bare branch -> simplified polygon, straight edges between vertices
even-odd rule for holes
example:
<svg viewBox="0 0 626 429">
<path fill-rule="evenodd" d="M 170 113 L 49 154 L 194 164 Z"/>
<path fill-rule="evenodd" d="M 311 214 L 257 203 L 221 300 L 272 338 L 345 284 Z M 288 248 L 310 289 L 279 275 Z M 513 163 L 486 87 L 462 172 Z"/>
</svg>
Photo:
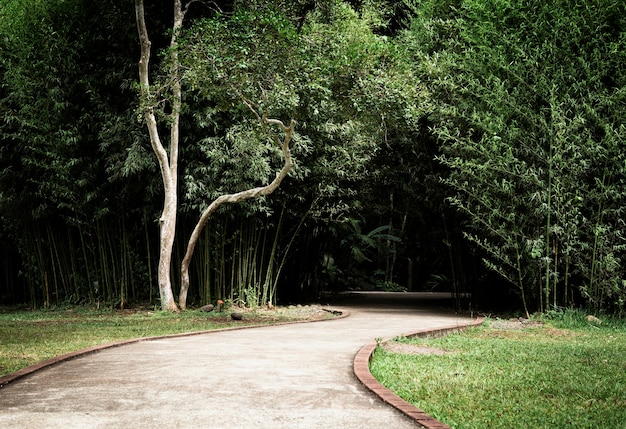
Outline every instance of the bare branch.
<svg viewBox="0 0 626 429">
<path fill-rule="evenodd" d="M 218 12 L 222 14 L 226 14 L 225 13 L 219 6 L 216 1 L 212 1 L 208 3 L 213 6 L 213 10 Z"/>
<path fill-rule="evenodd" d="M 257 119 L 263 123 L 263 119 L 258 113 L 253 103 L 245 97 L 238 90 L 237 93 L 243 102 L 251 111 L 257 118 Z"/>
</svg>

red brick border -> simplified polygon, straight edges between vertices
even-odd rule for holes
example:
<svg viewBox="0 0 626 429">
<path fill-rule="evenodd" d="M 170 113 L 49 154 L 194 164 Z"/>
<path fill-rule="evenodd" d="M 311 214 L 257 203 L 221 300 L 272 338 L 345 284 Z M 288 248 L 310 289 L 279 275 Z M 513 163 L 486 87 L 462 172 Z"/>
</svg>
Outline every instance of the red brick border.
<svg viewBox="0 0 626 429">
<path fill-rule="evenodd" d="M 377 381 L 371 373 L 369 369 L 369 364 L 373 353 L 377 346 L 377 342 L 367 344 L 361 348 L 354 358 L 353 369 L 356 376 L 365 386 L 383 401 L 399 410 L 424 428 L 429 429 L 451 429 L 451 428 L 393 393 Z M 482 317 L 466 324 L 436 329 L 426 329 L 417 331 L 402 335 L 400 336 L 411 337 L 442 336 L 450 333 L 457 332 L 470 327 L 482 325 L 484 319 Z M 389 341 L 391 339 L 385 339 L 383 342 Z"/>
<path fill-rule="evenodd" d="M 307 320 L 242 326 L 237 326 L 225 328 L 192 332 L 139 338 L 124 340 L 112 343 L 103 344 L 94 346 L 59 356 L 57 356 L 0 377 L 0 389 L 8 384 L 16 381 L 42 369 L 92 353 L 107 349 L 143 341 L 157 340 L 167 338 L 186 337 L 190 336 L 245 329 L 284 325 L 303 323 L 314 323 L 335 320 L 347 317 L 351 314 L 344 310 L 334 310 L 322 309 L 336 315 L 337 316 L 333 318 L 314 320 Z"/>
</svg>

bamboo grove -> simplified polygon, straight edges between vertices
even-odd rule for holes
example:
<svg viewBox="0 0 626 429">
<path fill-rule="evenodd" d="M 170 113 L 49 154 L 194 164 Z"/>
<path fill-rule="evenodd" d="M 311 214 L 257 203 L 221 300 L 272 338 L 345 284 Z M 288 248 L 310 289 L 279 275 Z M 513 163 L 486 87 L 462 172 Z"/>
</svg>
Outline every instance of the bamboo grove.
<svg viewBox="0 0 626 429">
<path fill-rule="evenodd" d="M 179 270 L 189 237 L 201 213 L 219 196 L 270 183 L 281 166 L 281 156 L 260 116 L 296 121 L 290 141 L 294 167 L 274 194 L 217 209 L 202 229 L 190 267 L 189 306 L 222 300 L 250 307 L 321 299 L 324 293 L 352 288 L 451 291 L 472 299 L 455 301 L 461 309 L 513 309 L 528 313 L 573 306 L 622 314 L 626 308 L 626 215 L 626 6 L 619 0 L 556 0 L 548 2 L 512 0 L 293 0 L 258 0 L 219 2 L 182 2 L 187 15 L 176 46 L 182 89 L 180 116 L 179 203 L 170 279 L 176 294 L 182 285 Z M 164 131 L 172 114 L 171 46 L 172 1 L 146 5 L 146 20 L 152 41 L 151 91 L 141 95 L 137 72 L 140 47 L 132 2 L 121 0 L 6 0 L 0 6 L 0 294 L 0 304 L 24 304 L 34 307 L 80 304 L 116 308 L 142 304 L 158 306 L 159 219 L 164 197 L 157 164 L 142 118 L 141 108 L 150 102 Z"/>
</svg>

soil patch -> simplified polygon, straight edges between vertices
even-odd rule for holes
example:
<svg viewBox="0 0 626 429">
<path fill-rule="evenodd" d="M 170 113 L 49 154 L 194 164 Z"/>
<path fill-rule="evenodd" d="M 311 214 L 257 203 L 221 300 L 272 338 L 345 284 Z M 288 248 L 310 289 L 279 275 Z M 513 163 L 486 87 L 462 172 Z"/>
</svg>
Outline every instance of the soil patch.
<svg viewBox="0 0 626 429">
<path fill-rule="evenodd" d="M 267 308 L 265 307 L 253 309 L 234 307 L 226 311 L 227 315 L 227 319 L 230 319 L 230 313 L 235 312 L 241 313 L 244 321 L 274 322 L 287 321 L 308 321 L 321 320 L 335 317 L 337 314 L 324 308 L 320 305 L 292 305 Z"/>
<path fill-rule="evenodd" d="M 438 348 L 412 344 L 390 341 L 383 344 L 383 348 L 387 351 L 391 353 L 401 354 L 420 355 L 441 355 L 450 354 L 451 352 L 443 350 Z"/>
<path fill-rule="evenodd" d="M 489 325 L 492 329 L 501 330 L 520 330 L 526 328 L 535 327 L 539 327 L 544 325 L 544 323 L 540 321 L 535 321 L 527 319 L 517 318 L 511 319 L 498 319 L 490 323 Z"/>
</svg>

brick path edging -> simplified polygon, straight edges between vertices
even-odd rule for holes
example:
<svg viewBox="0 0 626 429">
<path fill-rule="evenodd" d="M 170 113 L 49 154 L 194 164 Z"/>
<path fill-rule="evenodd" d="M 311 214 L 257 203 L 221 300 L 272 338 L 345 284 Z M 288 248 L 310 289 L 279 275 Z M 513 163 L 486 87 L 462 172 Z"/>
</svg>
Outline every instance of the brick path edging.
<svg viewBox="0 0 626 429">
<path fill-rule="evenodd" d="M 92 353 L 111 348 L 118 347 L 128 344 L 144 341 L 158 340 L 167 338 L 184 337 L 245 329 L 304 323 L 313 323 L 322 322 L 340 319 L 348 317 L 351 313 L 343 309 L 337 310 L 322 308 L 323 310 L 336 315 L 332 318 L 309 320 L 302 320 L 272 323 L 268 324 L 259 324 L 239 326 L 234 326 L 209 330 L 197 331 L 165 335 L 137 338 L 117 341 L 115 342 L 97 345 L 59 356 L 56 356 L 41 362 L 37 363 L 0 377 L 0 389 L 11 383 L 16 381 L 42 369 Z"/>
<path fill-rule="evenodd" d="M 364 345 L 355 356 L 353 364 L 353 369 L 354 373 L 361 383 L 376 395 L 383 401 L 397 409 L 426 429 L 453 429 L 451 428 L 393 393 L 376 380 L 369 370 L 369 363 L 378 344 L 379 343 L 375 342 Z M 482 325 L 484 318 L 480 317 L 473 321 L 466 324 L 447 327 L 436 329 L 426 329 L 413 332 L 399 336 L 410 337 L 437 337 L 460 331 L 472 327 Z M 391 337 L 382 341 L 383 343 L 389 341 Z"/>
</svg>

